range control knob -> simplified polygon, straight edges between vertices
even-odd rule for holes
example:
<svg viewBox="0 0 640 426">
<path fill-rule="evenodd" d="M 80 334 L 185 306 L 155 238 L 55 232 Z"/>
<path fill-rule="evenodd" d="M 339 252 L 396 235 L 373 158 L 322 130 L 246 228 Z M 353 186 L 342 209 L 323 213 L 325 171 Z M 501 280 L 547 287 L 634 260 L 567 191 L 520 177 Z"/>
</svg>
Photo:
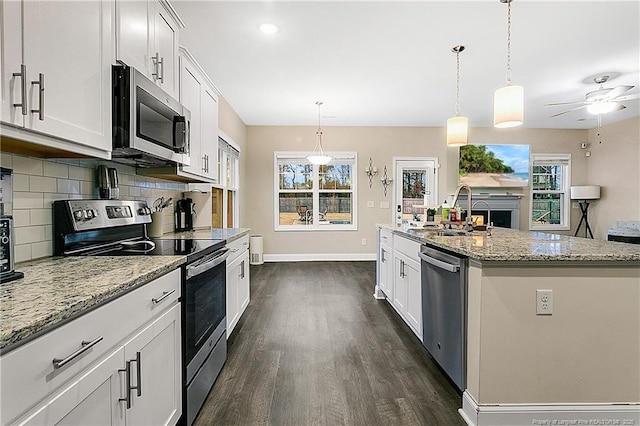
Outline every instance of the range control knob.
<svg viewBox="0 0 640 426">
<path fill-rule="evenodd" d="M 86 210 L 85 211 L 85 216 L 87 219 L 88 220 L 92 219 L 94 216 L 93 211 L 92 209 L 88 209 Z"/>
<path fill-rule="evenodd" d="M 83 219 L 84 214 L 82 210 L 77 210 L 73 212 L 74 217 L 76 221 L 79 221 Z"/>
<path fill-rule="evenodd" d="M 138 209 L 138 214 L 142 216 L 149 215 L 151 214 L 151 211 L 149 207 L 142 207 Z"/>
</svg>

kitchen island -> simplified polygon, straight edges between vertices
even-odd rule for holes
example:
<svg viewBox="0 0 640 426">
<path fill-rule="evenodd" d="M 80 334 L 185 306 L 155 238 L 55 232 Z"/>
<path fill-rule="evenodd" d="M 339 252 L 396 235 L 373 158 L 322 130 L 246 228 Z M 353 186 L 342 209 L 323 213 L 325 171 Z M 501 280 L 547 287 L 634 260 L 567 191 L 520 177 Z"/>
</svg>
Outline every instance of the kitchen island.
<svg viewBox="0 0 640 426">
<path fill-rule="evenodd" d="M 496 228 L 490 237 L 484 232 L 473 232 L 469 235 L 452 236 L 416 229 L 403 230 L 390 226 L 378 225 L 397 236 L 410 239 L 440 250 L 468 257 L 466 320 L 466 387 L 463 394 L 461 414 L 469 424 L 484 425 L 567 424 L 640 424 L 640 246 L 543 233 Z M 536 315 L 537 290 L 552 290 L 553 309 L 550 315 Z"/>
</svg>

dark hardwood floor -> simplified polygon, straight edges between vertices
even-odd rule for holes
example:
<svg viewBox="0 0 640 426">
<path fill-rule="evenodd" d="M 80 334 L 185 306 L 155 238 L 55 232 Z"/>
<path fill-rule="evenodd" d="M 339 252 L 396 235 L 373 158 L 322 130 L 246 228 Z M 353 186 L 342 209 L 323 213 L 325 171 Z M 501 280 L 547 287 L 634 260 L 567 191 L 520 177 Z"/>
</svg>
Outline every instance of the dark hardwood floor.
<svg viewBox="0 0 640 426">
<path fill-rule="evenodd" d="M 227 361 L 196 421 L 195 425 L 246 425 L 261 424 L 284 425 L 466 425 L 456 410 L 461 406 L 461 398 L 414 335 L 386 302 L 373 299 L 375 279 L 375 262 L 301 262 L 297 263 L 270 263 L 251 267 L 251 302 L 229 340 Z"/>
</svg>

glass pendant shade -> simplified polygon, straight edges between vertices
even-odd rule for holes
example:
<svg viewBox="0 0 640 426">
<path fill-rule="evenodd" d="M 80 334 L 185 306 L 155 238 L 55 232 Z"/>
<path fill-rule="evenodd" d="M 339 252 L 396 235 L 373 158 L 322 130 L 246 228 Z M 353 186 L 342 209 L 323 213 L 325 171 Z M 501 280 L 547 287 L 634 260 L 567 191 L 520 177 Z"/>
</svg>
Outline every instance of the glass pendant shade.
<svg viewBox="0 0 640 426">
<path fill-rule="evenodd" d="M 522 86 L 507 85 L 495 91 L 494 96 L 494 126 L 498 128 L 504 128 L 515 127 L 523 124 L 523 115 L 524 91 Z"/>
<path fill-rule="evenodd" d="M 461 146 L 467 144 L 468 136 L 468 117 L 457 116 L 447 119 L 447 146 Z"/>
<path fill-rule="evenodd" d="M 306 158 L 309 162 L 315 165 L 326 165 L 331 161 L 332 157 L 324 153 L 322 143 L 322 131 L 320 125 L 320 107 L 323 103 L 319 101 L 315 103 L 318 105 L 318 129 L 316 132 L 317 139 L 316 144 L 313 151 Z"/>
<path fill-rule="evenodd" d="M 618 104 L 615 102 L 610 102 L 604 101 L 606 102 L 596 102 L 591 104 L 587 106 L 587 111 L 590 113 L 595 115 L 608 113 L 613 111 L 618 108 Z"/>
</svg>

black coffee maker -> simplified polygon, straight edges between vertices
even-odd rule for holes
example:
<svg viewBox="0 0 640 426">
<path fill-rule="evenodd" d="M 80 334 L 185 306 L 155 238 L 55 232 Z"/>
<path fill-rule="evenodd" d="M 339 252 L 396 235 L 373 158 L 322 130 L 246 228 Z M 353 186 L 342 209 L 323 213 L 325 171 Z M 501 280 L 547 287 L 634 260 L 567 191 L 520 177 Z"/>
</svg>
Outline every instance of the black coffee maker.
<svg viewBox="0 0 640 426">
<path fill-rule="evenodd" d="M 184 199 L 176 200 L 175 221 L 175 232 L 189 231 L 193 231 L 193 221 L 195 213 L 195 204 L 191 198 Z"/>
</svg>

